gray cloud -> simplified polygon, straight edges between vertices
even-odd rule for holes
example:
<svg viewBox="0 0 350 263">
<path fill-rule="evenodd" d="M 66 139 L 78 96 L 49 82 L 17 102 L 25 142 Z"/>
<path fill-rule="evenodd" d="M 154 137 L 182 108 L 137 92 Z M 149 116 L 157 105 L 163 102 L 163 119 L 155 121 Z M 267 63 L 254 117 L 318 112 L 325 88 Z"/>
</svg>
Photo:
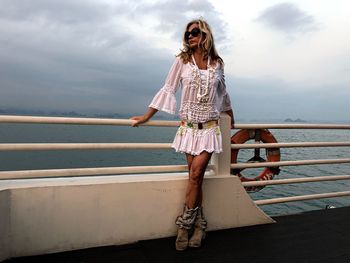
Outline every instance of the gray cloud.
<svg viewBox="0 0 350 263">
<path fill-rule="evenodd" d="M 87 0 L 86 1 L 82 0 L 70 1 L 65 0 L 61 1 L 53 1 L 37 0 L 31 1 L 9 0 L 2 0 L 0 4 L 1 8 L 0 17 L 18 21 L 19 20 L 26 21 L 41 20 L 42 22 L 57 23 L 68 24 L 87 23 L 85 24 L 93 23 L 97 21 L 103 21 L 107 13 L 107 15 L 112 12 L 108 5 L 103 4 Z"/>
<path fill-rule="evenodd" d="M 154 30 L 160 33 L 167 32 L 171 39 L 180 45 L 184 27 L 189 20 L 201 16 L 205 17 L 212 26 L 217 41 L 222 44 L 226 42 L 225 23 L 209 1 L 179 1 L 173 0 L 151 4 L 138 1 L 118 1 L 114 4 L 106 4 L 99 1 L 79 1 L 63 0 L 57 1 L 35 0 L 30 1 L 14 0 L 1 0 L 0 8 L 0 108 L 13 108 L 43 110 L 74 111 L 94 113 L 109 112 L 134 114 L 143 112 L 154 95 L 162 85 L 174 57 L 170 50 L 156 49 L 133 31 L 131 32 L 125 23 L 129 22 L 142 28 L 143 19 L 149 18 L 155 21 Z M 265 119 L 289 117 L 315 118 L 317 114 L 331 117 L 330 112 L 342 119 L 350 109 L 346 99 L 350 94 L 339 92 L 344 89 L 332 93 L 327 90 L 334 91 L 334 87 L 326 88 L 319 94 L 292 92 L 288 84 L 279 80 L 261 79 L 241 79 L 227 75 L 227 86 L 236 110 L 237 118 L 256 118 Z M 331 101 L 337 101 L 337 105 L 333 105 Z"/>
<path fill-rule="evenodd" d="M 288 34 L 293 33 L 304 32 L 315 31 L 319 29 L 319 27 L 312 16 L 301 10 L 294 4 L 290 3 L 282 3 L 269 7 L 262 12 L 256 20 L 265 24 L 276 30 L 284 32 Z"/>
<path fill-rule="evenodd" d="M 206 1 L 177 1 L 173 0 L 152 5 L 138 1 L 124 1 L 107 4 L 100 1 L 84 0 L 73 1 L 67 0 L 54 1 L 38 0 L 29 1 L 13 0 L 2 0 L 0 4 L 0 108 L 13 108 L 68 111 L 73 110 L 85 112 L 141 112 L 145 109 L 155 93 L 162 85 L 174 57 L 169 51 L 156 49 L 145 41 L 134 31 L 130 32 L 126 23 L 139 24 L 141 30 L 143 19 L 148 16 L 158 22 L 155 26 L 157 32 L 164 30 L 172 34 L 174 41 L 178 41 L 180 49 L 183 28 L 188 20 L 201 15 L 205 16 L 214 28 L 218 28 L 218 34 L 224 39 L 223 21 L 219 19 L 212 5 Z"/>
<path fill-rule="evenodd" d="M 186 23 L 190 20 L 202 17 L 211 25 L 216 40 L 222 44 L 228 39 L 225 31 L 226 27 L 226 23 L 220 18 L 220 13 L 216 10 L 212 3 L 206 0 L 202 1 L 198 0 L 187 0 L 183 1 L 171 0 L 161 2 L 157 2 L 153 4 L 145 4 L 140 6 L 136 9 L 137 13 L 140 13 L 153 16 L 157 16 L 159 19 L 159 23 L 156 29 L 162 32 L 172 30 L 174 39 L 181 39 Z"/>
</svg>

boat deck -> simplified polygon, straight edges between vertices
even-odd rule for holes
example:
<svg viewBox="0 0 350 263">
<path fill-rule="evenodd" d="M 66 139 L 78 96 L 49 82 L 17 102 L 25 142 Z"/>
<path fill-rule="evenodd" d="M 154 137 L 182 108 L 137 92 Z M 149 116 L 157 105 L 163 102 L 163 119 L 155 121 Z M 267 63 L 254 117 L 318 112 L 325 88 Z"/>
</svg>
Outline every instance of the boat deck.
<svg viewBox="0 0 350 263">
<path fill-rule="evenodd" d="M 56 263 L 72 263 L 107 262 L 130 263 L 137 262 L 141 263 L 152 262 L 199 262 L 203 263 L 226 262 L 244 263 L 267 262 L 284 262 L 311 262 L 315 263 L 336 262 L 350 262 L 350 207 L 314 211 L 293 215 L 274 217 L 276 224 L 263 225 L 216 231 L 207 233 L 207 238 L 201 248 L 188 250 L 183 252 L 176 252 L 174 246 L 175 237 L 143 241 L 128 245 L 103 247 L 29 257 L 11 259 L 3 262 L 10 263 L 45 262 Z"/>
</svg>

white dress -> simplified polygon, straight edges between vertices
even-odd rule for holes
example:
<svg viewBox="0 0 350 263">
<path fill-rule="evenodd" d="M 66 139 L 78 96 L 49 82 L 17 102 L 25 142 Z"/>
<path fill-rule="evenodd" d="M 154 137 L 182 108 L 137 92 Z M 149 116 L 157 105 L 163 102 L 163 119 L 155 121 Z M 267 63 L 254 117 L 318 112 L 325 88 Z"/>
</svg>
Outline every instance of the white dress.
<svg viewBox="0 0 350 263">
<path fill-rule="evenodd" d="M 209 76 L 208 93 L 207 100 L 204 102 L 199 100 L 198 95 L 198 87 L 192 85 L 196 75 L 195 73 L 198 68 L 195 64 L 189 63 L 184 64 L 181 58 L 177 57 L 169 72 L 164 85 L 155 96 L 149 106 L 150 107 L 175 115 L 176 107 L 176 101 L 175 92 L 180 88 L 182 89 L 181 102 L 179 112 L 179 116 L 182 121 L 193 123 L 204 123 L 213 120 L 218 120 L 220 116 L 220 112 L 231 110 L 231 105 L 229 96 L 226 90 L 223 68 L 221 63 L 217 62 L 215 66 L 210 69 L 204 70 L 200 70 L 202 82 Z M 222 152 L 222 143 L 220 130 L 218 126 L 205 129 L 197 129 L 180 126 L 173 141 L 172 147 L 178 152 L 188 153 L 192 155 L 199 155 L 202 151 L 213 152 L 217 153 Z"/>
</svg>

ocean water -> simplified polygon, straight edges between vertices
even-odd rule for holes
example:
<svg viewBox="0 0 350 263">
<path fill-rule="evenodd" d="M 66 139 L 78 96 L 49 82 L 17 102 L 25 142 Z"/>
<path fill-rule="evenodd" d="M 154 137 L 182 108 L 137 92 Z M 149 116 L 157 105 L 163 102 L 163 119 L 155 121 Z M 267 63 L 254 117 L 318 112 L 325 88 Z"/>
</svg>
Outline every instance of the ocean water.
<svg viewBox="0 0 350 263">
<path fill-rule="evenodd" d="M 173 165 L 186 163 L 184 155 L 170 150 L 98 150 L 42 151 L 0 152 L 0 170 L 5 171 L 35 169 L 46 169 L 92 167 L 105 167 L 151 165 Z M 120 126 L 102 126 L 31 124 L 0 124 L 0 143 L 91 143 L 152 142 L 167 143 L 172 141 L 177 128 L 142 127 L 136 128 Z M 350 190 L 350 181 L 326 182 L 268 186 L 256 193 L 250 193 L 251 197 L 255 200 L 289 196 Z M 278 142 L 346 141 L 350 141 L 350 130 L 277 130 L 270 130 Z M 320 209 L 324 209 L 328 205 L 339 207 L 350 205 L 350 197 L 334 198 L 294 202 L 264 206 L 260 208 L 270 215 L 282 215 Z M 281 167 L 281 173 L 275 177 L 283 179 L 290 178 L 335 175 L 350 175 L 350 164 L 333 164 L 331 165 L 316 165 Z M 281 149 L 281 160 L 329 159 L 336 158 L 350 158 L 350 147 L 318 148 L 287 148 Z M 254 155 L 254 150 L 239 150 L 238 162 L 245 162 Z M 247 169 L 242 172 L 246 177 L 256 177 L 262 169 Z M 265 156 L 265 150 L 261 149 L 261 157 Z"/>
</svg>

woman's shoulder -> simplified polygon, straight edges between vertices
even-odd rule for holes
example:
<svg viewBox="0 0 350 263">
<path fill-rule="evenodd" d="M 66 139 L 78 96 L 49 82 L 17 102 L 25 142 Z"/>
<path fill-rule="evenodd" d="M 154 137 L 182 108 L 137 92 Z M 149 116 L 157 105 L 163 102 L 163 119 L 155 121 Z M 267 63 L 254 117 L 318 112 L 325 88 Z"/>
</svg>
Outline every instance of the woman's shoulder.
<svg viewBox="0 0 350 263">
<path fill-rule="evenodd" d="M 173 62 L 173 66 L 177 66 L 176 67 L 181 69 L 184 68 L 184 65 L 188 64 L 185 62 L 184 61 L 181 57 L 177 56 L 176 56 Z"/>
<path fill-rule="evenodd" d="M 181 54 L 176 55 L 176 59 L 178 62 L 179 63 L 186 64 L 190 64 L 191 60 L 191 57 L 187 54 L 183 52 L 179 53 Z"/>
</svg>

